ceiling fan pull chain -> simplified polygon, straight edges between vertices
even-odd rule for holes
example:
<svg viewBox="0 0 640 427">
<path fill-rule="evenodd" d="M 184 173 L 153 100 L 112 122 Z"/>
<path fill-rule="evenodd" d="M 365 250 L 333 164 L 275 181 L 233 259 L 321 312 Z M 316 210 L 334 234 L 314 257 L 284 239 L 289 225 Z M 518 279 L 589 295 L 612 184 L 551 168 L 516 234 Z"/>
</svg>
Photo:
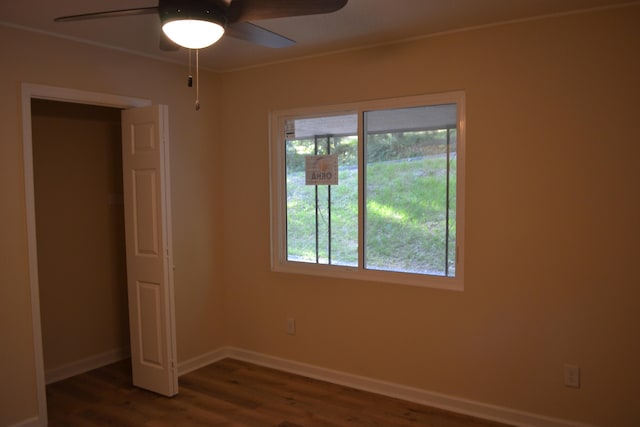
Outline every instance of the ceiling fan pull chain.
<svg viewBox="0 0 640 427">
<path fill-rule="evenodd" d="M 196 92 L 195 111 L 199 111 L 200 107 L 199 98 L 199 49 L 196 49 Z"/>
<path fill-rule="evenodd" d="M 188 66 L 189 70 L 188 81 L 188 87 L 192 87 L 193 85 L 193 80 L 192 73 L 191 69 L 192 63 L 191 55 L 192 49 L 189 49 L 188 52 Z"/>
</svg>

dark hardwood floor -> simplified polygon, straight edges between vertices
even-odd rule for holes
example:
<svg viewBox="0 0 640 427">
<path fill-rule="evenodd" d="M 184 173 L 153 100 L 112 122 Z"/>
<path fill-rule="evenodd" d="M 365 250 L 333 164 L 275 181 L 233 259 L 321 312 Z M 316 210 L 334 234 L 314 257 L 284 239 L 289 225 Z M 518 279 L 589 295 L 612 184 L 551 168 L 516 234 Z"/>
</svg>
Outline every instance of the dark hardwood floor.
<svg viewBox="0 0 640 427">
<path fill-rule="evenodd" d="M 160 426 L 291 427 L 340 426 L 373 427 L 419 426 L 438 427 L 496 427 L 505 425 L 407 402 L 250 364 L 232 359 L 225 359 L 180 377 L 178 396 L 167 398 L 131 386 L 130 361 L 126 360 L 71 378 L 47 386 L 49 426 Z"/>
</svg>

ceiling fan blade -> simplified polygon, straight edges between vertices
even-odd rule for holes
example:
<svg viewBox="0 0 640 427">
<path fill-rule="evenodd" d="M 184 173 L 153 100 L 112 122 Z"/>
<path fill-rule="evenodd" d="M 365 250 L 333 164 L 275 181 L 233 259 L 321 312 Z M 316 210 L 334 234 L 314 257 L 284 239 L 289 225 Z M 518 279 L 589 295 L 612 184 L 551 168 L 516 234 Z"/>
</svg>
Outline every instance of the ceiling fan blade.
<svg viewBox="0 0 640 427">
<path fill-rule="evenodd" d="M 255 43 L 264 46 L 272 48 L 283 48 L 295 44 L 295 41 L 281 35 L 273 32 L 264 28 L 248 22 L 237 22 L 227 26 L 225 34 L 235 38 Z"/>
<path fill-rule="evenodd" d="M 276 18 L 308 15 L 328 13 L 336 11 L 345 6 L 348 0 L 273 0 L 267 1 L 263 0 L 232 0 L 229 9 L 228 16 L 229 22 L 236 22 L 251 21 Z"/>
<path fill-rule="evenodd" d="M 158 13 L 158 7 L 154 6 L 152 7 L 136 8 L 115 10 L 82 14 L 58 17 L 53 20 L 56 22 L 66 22 L 105 18 L 149 14 Z"/>
</svg>

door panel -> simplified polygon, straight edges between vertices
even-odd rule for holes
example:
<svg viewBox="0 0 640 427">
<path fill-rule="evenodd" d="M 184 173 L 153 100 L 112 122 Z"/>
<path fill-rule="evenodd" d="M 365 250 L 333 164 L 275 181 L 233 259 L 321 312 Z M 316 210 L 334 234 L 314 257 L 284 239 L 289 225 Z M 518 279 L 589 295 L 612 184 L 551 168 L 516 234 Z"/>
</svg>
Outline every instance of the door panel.
<svg viewBox="0 0 640 427">
<path fill-rule="evenodd" d="M 122 111 L 123 168 L 125 209 L 125 225 L 130 327 L 133 381 L 136 386 L 169 396 L 175 395 L 178 391 L 175 357 L 175 331 L 173 311 L 173 282 L 172 271 L 168 156 L 167 106 L 151 106 Z"/>
<path fill-rule="evenodd" d="M 161 256 L 158 249 L 158 218 L 159 212 L 157 211 L 158 203 L 156 199 L 157 189 L 157 175 L 155 170 L 132 170 L 133 176 L 133 192 L 134 225 L 135 249 L 136 256 L 158 257 Z"/>
<path fill-rule="evenodd" d="M 159 310 L 161 298 L 161 285 L 157 283 L 137 282 L 137 299 L 140 327 L 141 331 L 140 338 L 140 344 L 141 352 L 140 359 L 144 364 L 156 367 L 161 369 L 163 360 L 161 348 L 159 344 L 162 342 L 161 331 L 158 326 L 162 324 L 161 315 Z"/>
</svg>

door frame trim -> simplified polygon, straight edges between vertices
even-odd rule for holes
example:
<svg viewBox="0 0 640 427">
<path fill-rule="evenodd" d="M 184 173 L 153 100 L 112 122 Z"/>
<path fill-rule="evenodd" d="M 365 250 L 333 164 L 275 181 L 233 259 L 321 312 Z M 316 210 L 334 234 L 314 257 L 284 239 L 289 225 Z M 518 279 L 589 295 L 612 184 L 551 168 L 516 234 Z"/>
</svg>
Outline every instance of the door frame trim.
<svg viewBox="0 0 640 427">
<path fill-rule="evenodd" d="M 38 413 L 37 418 L 45 421 L 43 425 L 46 425 L 47 415 L 45 374 L 43 354 L 39 291 L 37 251 L 35 208 L 32 129 L 31 104 L 31 99 L 40 99 L 117 108 L 132 108 L 152 105 L 152 101 L 147 99 L 123 96 L 52 86 L 28 83 L 21 83 L 21 108 L 25 198 L 29 283 L 30 289 L 35 372 Z"/>
</svg>

